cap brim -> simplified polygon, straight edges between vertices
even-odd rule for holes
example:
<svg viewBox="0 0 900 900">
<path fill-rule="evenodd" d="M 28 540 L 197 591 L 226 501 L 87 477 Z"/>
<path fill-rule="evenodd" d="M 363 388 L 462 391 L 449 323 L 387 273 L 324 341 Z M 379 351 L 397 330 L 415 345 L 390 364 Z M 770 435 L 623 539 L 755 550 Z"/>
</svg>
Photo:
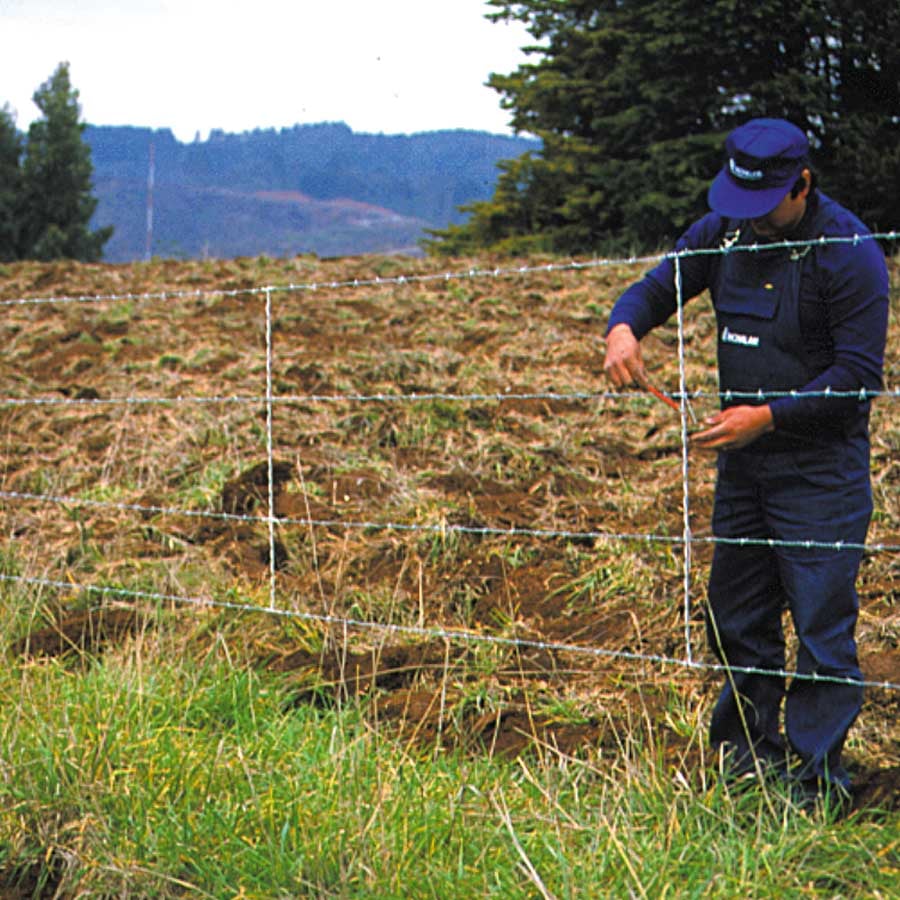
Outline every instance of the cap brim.
<svg viewBox="0 0 900 900">
<path fill-rule="evenodd" d="M 790 190 L 791 184 L 756 190 L 750 190 L 738 186 L 724 167 L 711 183 L 708 193 L 708 202 L 711 209 L 723 216 L 736 219 L 748 219 L 759 218 L 766 215 L 777 207 Z"/>
</svg>

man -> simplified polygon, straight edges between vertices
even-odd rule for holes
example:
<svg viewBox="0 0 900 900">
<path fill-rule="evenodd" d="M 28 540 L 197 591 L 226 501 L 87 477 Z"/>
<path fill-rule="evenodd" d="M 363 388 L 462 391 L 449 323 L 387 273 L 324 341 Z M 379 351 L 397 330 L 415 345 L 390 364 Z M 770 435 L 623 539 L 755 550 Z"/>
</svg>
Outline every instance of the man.
<svg viewBox="0 0 900 900">
<path fill-rule="evenodd" d="M 767 244 L 869 234 L 856 217 L 817 189 L 805 133 L 781 119 L 755 119 L 731 132 L 726 141 L 726 163 L 708 189 L 709 214 L 692 225 L 677 243 L 676 250 L 722 247 L 729 252 L 684 256 L 680 261 L 684 298 L 692 298 L 709 288 L 716 316 L 721 407 L 691 439 L 698 448 L 718 452 L 713 531 L 716 541 L 708 589 L 707 636 L 716 655 L 727 667 L 725 684 L 712 713 L 709 737 L 735 775 L 773 770 L 787 775 L 789 759 L 779 725 L 782 700 L 787 745 L 796 757 L 790 781 L 802 787 L 804 797 L 846 795 L 851 781 L 840 761 L 845 738 L 862 705 L 862 690 L 854 634 L 859 611 L 855 583 L 872 508 L 869 472 L 868 391 L 880 390 L 888 308 L 888 278 L 884 256 L 874 239 L 766 249 Z M 675 312 L 674 263 L 668 258 L 618 298 L 608 325 L 605 371 L 616 387 L 649 386 L 639 340 Z M 790 610 L 798 639 L 797 672 L 827 680 L 793 679 L 785 695 L 784 677 L 757 670 L 785 670 L 785 644 L 781 618 L 784 607 Z"/>
</svg>

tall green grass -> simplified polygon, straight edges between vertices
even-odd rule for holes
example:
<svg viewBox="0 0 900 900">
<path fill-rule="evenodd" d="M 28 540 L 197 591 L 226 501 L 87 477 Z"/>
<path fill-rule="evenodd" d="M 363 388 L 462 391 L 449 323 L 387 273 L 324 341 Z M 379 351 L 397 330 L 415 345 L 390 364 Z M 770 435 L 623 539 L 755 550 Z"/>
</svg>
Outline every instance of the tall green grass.
<svg viewBox="0 0 900 900">
<path fill-rule="evenodd" d="M 238 642 L 219 632 L 202 642 L 186 640 L 164 624 L 100 658 L 60 661 L 9 659 L 0 673 L 0 882 L 40 885 L 38 896 L 83 897 L 343 898 L 824 897 L 894 897 L 900 886 L 898 814 L 859 813 L 841 821 L 801 812 L 777 789 L 734 794 L 717 780 L 712 763 L 687 771 L 646 729 L 620 735 L 619 749 L 593 751 L 576 760 L 543 747 L 515 761 L 404 744 L 372 716 L 364 700 L 326 709 L 294 704 L 285 680 L 242 661 Z M 700 737 L 700 717 L 685 704 L 671 708 L 680 732 Z"/>
</svg>

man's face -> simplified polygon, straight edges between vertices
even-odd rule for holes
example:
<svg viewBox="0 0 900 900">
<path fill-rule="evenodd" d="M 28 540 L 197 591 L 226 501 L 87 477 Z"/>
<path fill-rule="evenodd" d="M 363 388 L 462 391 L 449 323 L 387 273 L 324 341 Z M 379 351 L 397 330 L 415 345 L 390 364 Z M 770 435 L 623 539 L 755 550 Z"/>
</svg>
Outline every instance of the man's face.
<svg viewBox="0 0 900 900">
<path fill-rule="evenodd" d="M 805 180 L 807 186 L 794 197 L 789 192 L 777 207 L 765 216 L 751 220 L 751 225 L 755 233 L 761 237 L 774 238 L 780 238 L 791 232 L 801 220 L 805 212 L 811 174 L 808 169 L 804 169 L 801 175 Z"/>
</svg>

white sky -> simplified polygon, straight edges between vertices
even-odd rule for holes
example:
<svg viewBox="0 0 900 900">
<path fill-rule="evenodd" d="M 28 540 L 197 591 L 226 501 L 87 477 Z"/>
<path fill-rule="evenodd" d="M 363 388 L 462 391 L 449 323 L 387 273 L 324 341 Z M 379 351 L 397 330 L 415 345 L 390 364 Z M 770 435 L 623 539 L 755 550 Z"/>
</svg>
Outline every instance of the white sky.
<svg viewBox="0 0 900 900">
<path fill-rule="evenodd" d="M 79 93 L 83 121 L 94 125 L 130 125 L 170 129 L 185 142 L 216 127 L 231 132 L 308 123 L 345 121 L 356 132 L 397 134 L 459 127 L 508 134 L 509 113 L 500 108 L 501 94 L 483 85 L 491 72 L 510 73 L 528 59 L 519 48 L 534 42 L 520 24 L 491 23 L 483 16 L 492 9 L 482 0 L 187 0 L 0 0 L 0 107 L 8 103 L 22 132 L 39 113 L 31 99 L 36 89 L 51 76 L 60 61 L 69 61 L 72 85 Z"/>
</svg>

